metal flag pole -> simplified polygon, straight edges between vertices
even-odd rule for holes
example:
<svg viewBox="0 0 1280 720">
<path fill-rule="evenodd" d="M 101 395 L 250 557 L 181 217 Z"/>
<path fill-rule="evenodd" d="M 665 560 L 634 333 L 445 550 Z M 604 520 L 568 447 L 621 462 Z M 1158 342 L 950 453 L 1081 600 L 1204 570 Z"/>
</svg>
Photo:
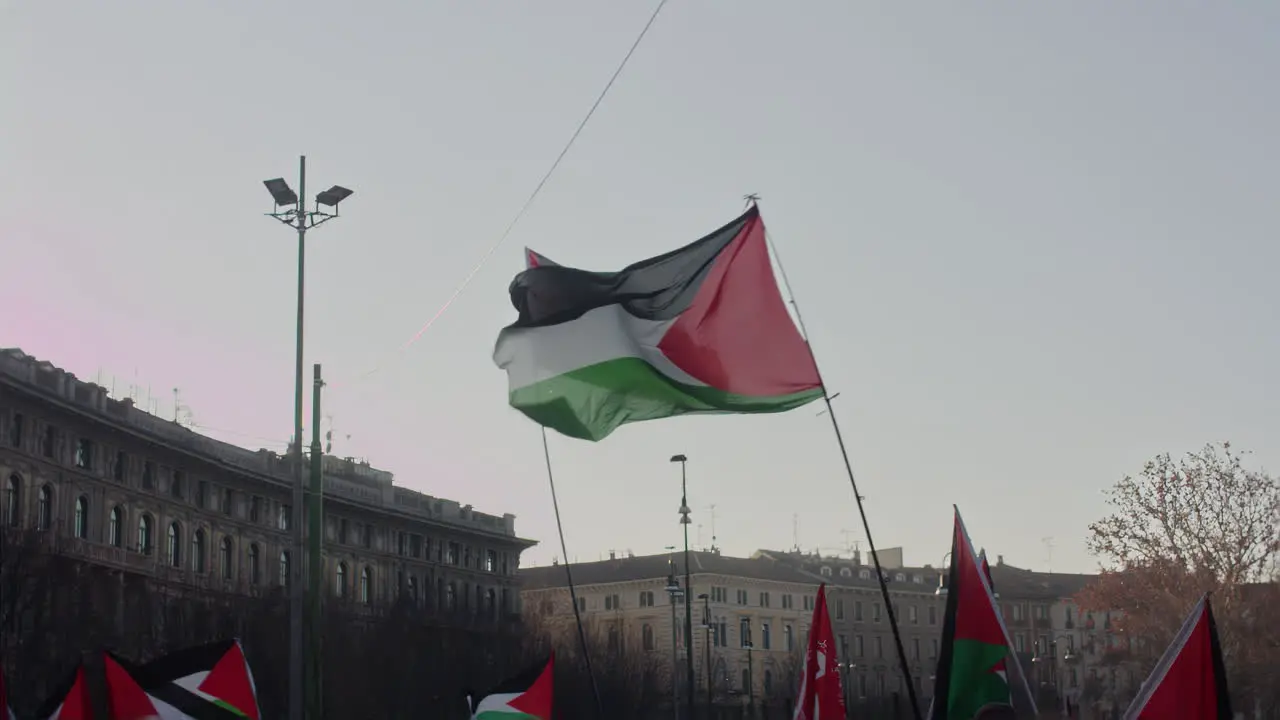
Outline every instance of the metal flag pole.
<svg viewBox="0 0 1280 720">
<path fill-rule="evenodd" d="M 859 492 L 856 479 L 838 421 L 832 406 L 832 397 L 825 383 L 800 311 L 779 254 L 766 229 L 766 241 L 772 254 L 796 317 L 796 322 L 803 337 L 821 387 L 827 415 L 830 419 L 851 487 L 853 491 L 875 569 L 879 586 L 890 624 L 899 660 L 900 668 L 910 701 L 913 715 L 918 720 L 922 717 L 913 679 L 907 659 L 894 608 L 872 535 L 864 505 L 864 497 Z M 750 204 L 758 204 L 759 196 L 748 195 L 743 198 Z"/>
<path fill-rule="evenodd" d="M 590 653 L 580 611 L 565 539 L 563 531 L 547 437 L 546 428 L 540 427 L 549 484 L 567 583 L 574 615 L 580 646 L 590 681 L 596 708 L 596 716 L 598 720 L 604 717 L 600 693 L 592 665 Z"/>
</svg>

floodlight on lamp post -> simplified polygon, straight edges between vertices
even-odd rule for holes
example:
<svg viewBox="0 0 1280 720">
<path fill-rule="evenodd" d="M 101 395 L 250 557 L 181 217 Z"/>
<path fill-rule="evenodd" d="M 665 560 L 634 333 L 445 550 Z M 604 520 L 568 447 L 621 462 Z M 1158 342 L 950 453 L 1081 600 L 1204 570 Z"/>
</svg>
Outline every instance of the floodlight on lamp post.
<svg viewBox="0 0 1280 720">
<path fill-rule="evenodd" d="M 296 475 L 293 490 L 292 514 L 289 519 L 293 543 L 289 564 L 290 616 L 289 720 L 303 720 L 305 705 L 307 717 L 318 717 L 322 714 L 320 680 L 320 579 L 323 573 L 321 562 L 322 478 L 314 480 L 309 495 L 305 489 L 302 443 L 304 368 L 304 316 L 305 240 L 307 231 L 337 217 L 338 203 L 352 195 L 353 191 L 337 185 L 317 195 L 315 210 L 308 210 L 306 196 L 306 157 L 301 155 L 299 166 L 299 187 L 296 193 L 283 178 L 265 180 L 264 185 L 273 199 L 274 207 L 267 215 L 297 231 L 298 243 L 294 442 L 291 452 Z M 303 587 L 303 558 L 309 559 L 308 587 Z M 304 538 L 304 527 L 311 527 L 309 555 Z M 308 522 L 300 521 L 305 506 Z M 332 212 L 319 210 L 320 205 L 332 208 Z M 304 611 L 309 615 L 308 622 L 304 624 Z M 322 462 L 316 456 L 311 462 Z M 303 640 L 309 634 L 309 644 Z M 304 652 L 308 661 L 304 666 Z"/>
</svg>

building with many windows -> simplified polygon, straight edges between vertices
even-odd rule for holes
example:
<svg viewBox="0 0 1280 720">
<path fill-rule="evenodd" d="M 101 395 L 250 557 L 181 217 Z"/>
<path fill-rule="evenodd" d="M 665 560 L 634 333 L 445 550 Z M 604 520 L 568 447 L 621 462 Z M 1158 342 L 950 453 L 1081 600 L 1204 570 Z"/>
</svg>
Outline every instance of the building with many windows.
<svg viewBox="0 0 1280 720">
<path fill-rule="evenodd" d="M 126 573 L 138 573 L 172 585 L 258 596 L 290 582 L 292 526 L 300 514 L 290 506 L 294 476 L 290 459 L 266 450 L 251 451 L 210 438 L 136 408 L 131 400 L 110 398 L 107 390 L 14 348 L 0 353 L 0 525 L 49 532 L 63 551 Z M 392 474 L 354 459 L 323 457 L 325 582 L 332 596 L 360 605 L 376 605 L 403 595 L 425 608 L 472 623 L 498 623 L 519 613 L 518 571 L 521 552 L 535 543 L 515 535 L 515 515 L 489 515 L 462 504 L 395 486 Z"/>
<path fill-rule="evenodd" d="M 818 585 L 824 583 L 842 680 L 850 707 L 907 705 L 894 635 L 873 564 L 856 552 L 845 558 L 810 553 L 760 550 L 749 558 L 726 557 L 716 552 L 691 552 L 694 635 L 692 642 L 699 693 L 704 693 L 709 676 L 716 696 L 779 702 L 794 696 Z M 1040 702 L 1078 702 L 1084 679 L 1102 672 L 1102 655 L 1091 654 L 1093 634 L 1106 620 L 1078 610 L 1072 598 L 1092 576 L 1034 572 L 1009 566 L 999 557 L 991 568 L 999 604 L 1020 662 Z M 607 653 L 623 649 L 653 654 L 655 662 L 669 666 L 672 652 L 671 577 L 684 586 L 682 552 L 673 555 L 629 556 L 572 565 L 581 615 L 598 648 Z M 945 568 L 904 566 L 902 548 L 881 549 L 880 559 L 917 696 L 924 705 L 930 703 L 946 605 Z M 522 568 L 525 622 L 568 643 L 574 642 L 574 618 L 562 566 Z M 674 631 L 679 668 L 689 647 L 683 632 L 684 598 L 678 596 Z"/>
</svg>

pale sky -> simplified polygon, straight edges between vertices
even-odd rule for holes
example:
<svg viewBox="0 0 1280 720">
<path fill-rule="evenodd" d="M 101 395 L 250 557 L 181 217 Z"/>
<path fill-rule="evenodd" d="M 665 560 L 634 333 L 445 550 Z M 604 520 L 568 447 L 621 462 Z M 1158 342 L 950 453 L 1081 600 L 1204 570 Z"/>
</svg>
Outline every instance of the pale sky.
<svg viewBox="0 0 1280 720">
<path fill-rule="evenodd" d="M 524 563 L 546 563 L 559 554 L 537 427 L 506 405 L 506 379 L 489 358 L 498 329 L 515 318 L 505 291 L 527 245 L 564 264 L 608 271 L 692 241 L 739 214 L 744 193 L 759 193 L 838 411 L 879 546 L 905 546 L 909 564 L 939 563 L 949 544 L 950 503 L 959 503 L 975 542 L 1016 565 L 1046 568 L 1076 572 L 1095 567 L 1083 545 L 1088 523 L 1105 512 L 1100 491 L 1153 456 L 1229 439 L 1272 469 L 1280 464 L 1280 355 L 1276 169 L 1280 167 L 1280 4 L 1264 0 L 1206 3 L 907 3 L 671 0 L 593 120 L 523 220 L 456 302 L 415 345 L 399 352 L 500 236 L 615 68 L 656 4 L 631 0 L 276 2 L 189 0 L 0 0 L 0 346 L 16 346 L 126 394 L 135 381 L 170 415 L 176 386 L 196 425 L 225 440 L 280 449 L 292 431 L 296 238 L 272 219 L 263 179 L 284 175 L 296 189 L 297 155 L 309 155 L 309 195 L 336 182 L 356 190 L 338 219 L 309 236 L 306 363 L 323 362 L 338 454 L 366 457 L 406 486 L 517 517 L 519 534 L 542 541 Z M 600 444 L 550 438 L 571 558 L 596 559 L 611 549 L 650 553 L 678 543 L 679 474 L 669 455 L 689 455 L 690 501 L 706 545 L 714 502 L 719 543 L 730 554 L 799 544 L 833 552 L 863 535 L 829 422 L 814 405 L 785 415 L 687 418 L 627 426 Z"/>
</svg>

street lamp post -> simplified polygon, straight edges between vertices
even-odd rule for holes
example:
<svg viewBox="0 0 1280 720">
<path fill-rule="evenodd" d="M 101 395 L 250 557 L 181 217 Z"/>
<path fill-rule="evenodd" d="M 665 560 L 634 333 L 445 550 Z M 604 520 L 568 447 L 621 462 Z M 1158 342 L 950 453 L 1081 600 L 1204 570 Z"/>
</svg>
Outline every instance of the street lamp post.
<svg viewBox="0 0 1280 720">
<path fill-rule="evenodd" d="M 704 623 L 705 635 L 704 639 L 705 657 L 705 671 L 707 706 L 707 716 L 709 719 L 713 703 L 713 692 L 711 670 L 711 644 L 712 622 L 709 604 L 710 596 L 706 592 L 696 596 L 704 602 Z"/>
<path fill-rule="evenodd" d="M 678 597 L 682 595 L 683 591 L 675 574 L 675 568 L 673 562 L 666 589 L 670 598 L 672 621 L 672 682 L 673 704 L 673 716 L 678 720 L 680 711 L 679 700 L 678 670 L 679 666 L 678 659 L 678 642 L 676 606 Z"/>
<path fill-rule="evenodd" d="M 316 196 L 316 210 L 308 210 L 306 196 L 306 158 L 301 155 L 299 166 L 299 189 L 296 194 L 282 177 L 268 180 L 263 183 L 273 198 L 274 208 L 268 215 L 296 230 L 298 239 L 297 301 L 294 429 L 292 453 L 295 476 L 292 507 L 288 519 L 292 533 L 293 549 L 289 564 L 290 620 L 289 714 L 290 720 L 302 720 L 304 704 L 304 595 L 302 562 L 305 555 L 304 528 L 300 518 L 306 501 L 302 445 L 304 366 L 303 356 L 304 317 L 305 239 L 307 231 L 338 216 L 338 204 L 352 194 L 352 190 L 336 185 Z M 314 715 L 313 720 L 319 720 L 318 672 L 312 683 L 314 706 L 309 708 Z M 318 650 L 319 635 L 318 618 L 312 618 L 311 629 L 313 654 Z M 311 533 L 313 552 L 318 557 L 322 533 L 316 527 Z M 312 573 L 310 592 L 318 592 L 319 577 Z M 317 488 L 313 488 L 311 501 L 318 504 L 320 500 Z M 320 205 L 332 208 L 332 212 L 318 210 Z"/>
<path fill-rule="evenodd" d="M 682 493 L 681 505 L 679 509 L 680 521 L 683 527 L 685 578 L 685 589 L 692 593 L 689 544 L 690 509 L 687 502 L 687 475 L 686 471 L 687 457 L 681 453 L 671 457 L 670 462 L 678 462 L 681 467 Z M 685 635 L 687 644 L 686 663 L 688 690 L 688 719 L 693 720 L 695 712 L 694 691 L 696 686 L 694 664 L 692 649 L 692 610 L 690 602 L 685 602 Z"/>
</svg>

